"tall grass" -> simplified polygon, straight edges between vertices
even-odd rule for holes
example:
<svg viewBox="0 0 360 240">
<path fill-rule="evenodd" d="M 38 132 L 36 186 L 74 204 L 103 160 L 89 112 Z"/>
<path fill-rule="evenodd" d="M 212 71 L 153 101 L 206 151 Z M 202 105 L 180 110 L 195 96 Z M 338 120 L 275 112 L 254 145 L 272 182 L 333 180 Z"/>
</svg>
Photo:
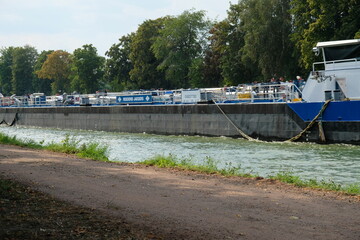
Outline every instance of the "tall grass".
<svg viewBox="0 0 360 240">
<path fill-rule="evenodd" d="M 64 139 L 59 143 L 55 143 L 53 142 L 43 146 L 43 143 L 37 143 L 32 140 L 20 140 L 15 137 L 17 136 L 10 137 L 4 134 L 0 133 L 0 143 L 4 144 L 15 145 L 23 147 L 26 147 L 34 149 L 42 149 L 49 150 L 55 152 L 60 152 L 70 154 L 74 154 L 80 157 L 85 158 L 89 158 L 94 160 L 105 161 L 109 161 L 107 156 L 108 148 L 107 146 L 100 146 L 100 144 L 94 142 L 85 144 L 80 144 L 80 141 L 73 137 L 66 135 Z"/>
<path fill-rule="evenodd" d="M 42 147 L 42 145 L 35 142 L 36 141 L 30 140 L 20 140 L 15 136 L 11 137 L 4 134 L 0 133 L 0 143 L 4 144 L 21 146 L 22 147 L 28 147 L 34 149 L 41 149 Z"/>
</svg>

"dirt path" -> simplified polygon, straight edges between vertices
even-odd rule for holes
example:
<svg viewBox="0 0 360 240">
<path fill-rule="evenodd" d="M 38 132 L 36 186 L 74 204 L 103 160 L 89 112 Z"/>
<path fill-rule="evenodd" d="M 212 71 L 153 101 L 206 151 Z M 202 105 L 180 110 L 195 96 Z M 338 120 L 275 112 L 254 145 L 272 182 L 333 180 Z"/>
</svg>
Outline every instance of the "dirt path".
<svg viewBox="0 0 360 240">
<path fill-rule="evenodd" d="M 75 204 L 99 210 L 107 214 L 119 217 L 146 231 L 151 232 L 166 239 L 327 239 L 360 239 L 360 203 L 357 197 L 338 196 L 337 194 L 293 188 L 273 181 L 220 177 L 134 165 L 106 163 L 80 159 L 62 154 L 32 150 L 11 146 L 0 145 L 0 175 L 29 184 L 36 189 Z"/>
</svg>

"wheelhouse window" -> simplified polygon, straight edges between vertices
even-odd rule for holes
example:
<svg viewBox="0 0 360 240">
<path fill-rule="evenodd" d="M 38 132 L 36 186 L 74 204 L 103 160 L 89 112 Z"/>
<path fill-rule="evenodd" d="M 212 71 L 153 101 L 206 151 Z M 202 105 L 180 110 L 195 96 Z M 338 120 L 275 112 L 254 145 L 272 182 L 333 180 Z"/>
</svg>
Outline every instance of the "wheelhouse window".
<svg viewBox="0 0 360 240">
<path fill-rule="evenodd" d="M 360 60 L 360 45 L 347 45 L 347 46 L 327 47 L 324 48 L 325 58 L 326 61 L 333 61 L 351 59 L 355 59 Z"/>
</svg>

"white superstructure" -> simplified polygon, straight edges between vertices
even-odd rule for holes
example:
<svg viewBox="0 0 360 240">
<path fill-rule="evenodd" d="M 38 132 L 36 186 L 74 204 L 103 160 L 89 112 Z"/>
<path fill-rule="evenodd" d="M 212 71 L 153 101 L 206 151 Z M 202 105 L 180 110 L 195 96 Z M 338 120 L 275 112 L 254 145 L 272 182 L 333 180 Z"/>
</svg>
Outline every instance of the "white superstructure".
<svg viewBox="0 0 360 240">
<path fill-rule="evenodd" d="M 324 42 L 319 42 L 313 50 L 317 55 L 322 54 L 323 60 L 322 62 L 317 62 L 313 64 L 313 69 L 303 90 L 303 100 L 310 102 L 322 102 L 331 98 L 338 101 L 346 99 L 349 100 L 360 100 L 360 39 L 354 39 L 352 40 L 347 40 Z"/>
</svg>

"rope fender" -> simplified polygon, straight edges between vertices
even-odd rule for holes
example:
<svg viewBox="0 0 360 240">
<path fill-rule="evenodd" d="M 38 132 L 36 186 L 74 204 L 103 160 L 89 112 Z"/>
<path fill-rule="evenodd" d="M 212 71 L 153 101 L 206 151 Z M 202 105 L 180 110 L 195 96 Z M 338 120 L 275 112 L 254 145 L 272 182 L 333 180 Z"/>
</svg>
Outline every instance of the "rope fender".
<svg viewBox="0 0 360 240">
<path fill-rule="evenodd" d="M 308 126 L 297 135 L 285 141 L 286 142 L 293 142 L 297 140 L 302 137 L 304 133 L 310 129 L 317 120 L 322 114 L 324 112 L 328 105 L 332 100 L 332 99 L 328 100 L 323 104 L 323 105 L 320 111 L 319 112 L 314 118 L 308 125 Z M 323 131 L 322 134 L 324 134 Z M 320 130 L 321 132 L 321 129 Z"/>
</svg>

